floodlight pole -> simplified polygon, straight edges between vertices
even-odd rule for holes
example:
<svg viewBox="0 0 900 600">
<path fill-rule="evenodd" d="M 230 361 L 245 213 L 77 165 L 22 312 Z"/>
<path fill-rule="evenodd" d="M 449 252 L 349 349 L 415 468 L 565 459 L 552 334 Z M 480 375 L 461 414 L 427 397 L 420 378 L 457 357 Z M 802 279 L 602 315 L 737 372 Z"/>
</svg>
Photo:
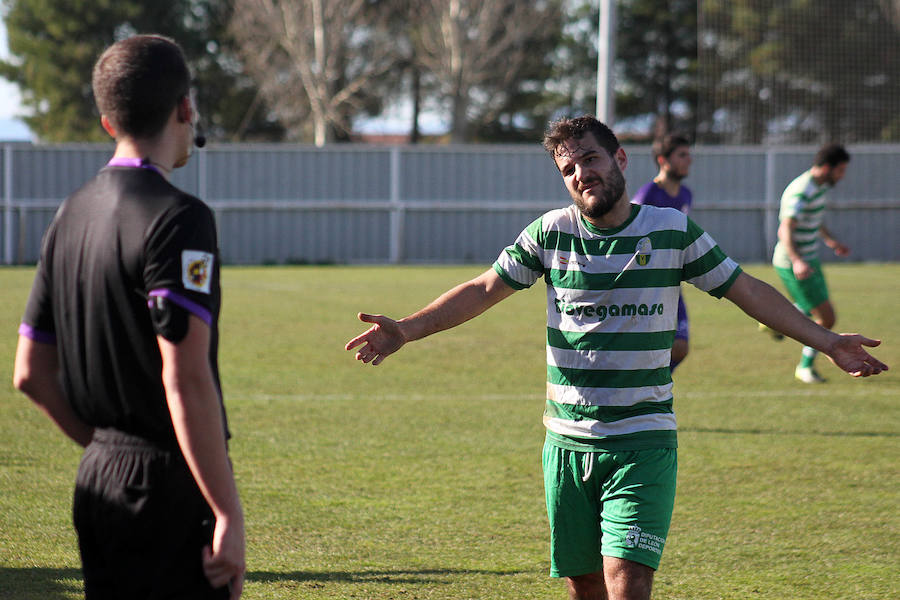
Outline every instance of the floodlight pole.
<svg viewBox="0 0 900 600">
<path fill-rule="evenodd" d="M 613 65 L 615 57 L 615 0 L 599 0 L 598 47 L 596 117 L 611 127 L 614 123 Z"/>
</svg>

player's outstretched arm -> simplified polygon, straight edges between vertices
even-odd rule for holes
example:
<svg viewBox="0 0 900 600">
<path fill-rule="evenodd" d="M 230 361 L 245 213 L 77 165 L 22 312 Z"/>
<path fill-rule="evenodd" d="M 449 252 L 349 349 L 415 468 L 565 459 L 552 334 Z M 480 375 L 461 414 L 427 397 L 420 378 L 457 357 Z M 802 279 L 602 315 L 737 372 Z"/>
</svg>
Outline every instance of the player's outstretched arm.
<svg viewBox="0 0 900 600">
<path fill-rule="evenodd" d="M 826 354 L 836 366 L 856 377 L 874 375 L 888 369 L 887 365 L 869 354 L 864 347 L 875 347 L 881 344 L 880 340 L 871 339 L 857 334 L 837 334 L 820 326 L 797 310 L 789 301 L 770 285 L 742 272 L 724 296 L 737 305 L 747 314 L 767 326 Z"/>
<path fill-rule="evenodd" d="M 377 365 L 408 342 L 423 338 L 434 333 L 457 326 L 473 318 L 512 294 L 515 290 L 503 281 L 492 268 L 477 277 L 453 288 L 416 313 L 397 321 L 384 316 L 359 313 L 358 317 L 361 321 L 374 324 L 367 331 L 352 339 L 344 347 L 349 351 L 357 348 L 356 360 Z"/>
</svg>

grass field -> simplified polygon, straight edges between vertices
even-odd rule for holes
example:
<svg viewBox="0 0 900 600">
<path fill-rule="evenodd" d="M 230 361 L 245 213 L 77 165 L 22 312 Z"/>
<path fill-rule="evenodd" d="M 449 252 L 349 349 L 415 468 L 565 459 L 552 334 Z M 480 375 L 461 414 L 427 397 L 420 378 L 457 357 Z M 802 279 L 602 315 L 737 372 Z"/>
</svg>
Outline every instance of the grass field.
<svg viewBox="0 0 900 600">
<path fill-rule="evenodd" d="M 224 271 L 221 360 L 223 383 L 234 438 L 231 452 L 246 512 L 248 541 L 246 599 L 564 599 L 563 583 L 548 577 L 548 538 L 540 470 L 544 376 L 544 292 L 537 289 L 520 292 L 471 323 L 406 347 L 378 368 L 358 364 L 342 345 L 364 327 L 354 318 L 359 309 L 401 317 L 482 267 L 302 267 L 228 268 Z M 894 369 L 870 380 L 853 380 L 819 358 L 828 384 L 812 388 L 791 380 L 800 345 L 771 340 L 729 303 L 686 288 L 692 331 L 692 354 L 676 374 L 676 406 L 681 430 L 679 486 L 673 523 L 654 591 L 654 599 L 891 599 L 900 596 L 900 323 L 900 265 L 833 265 L 827 270 L 841 330 L 857 331 L 886 340 L 875 353 Z M 80 451 L 10 385 L 16 331 L 33 274 L 32 268 L 0 268 L 0 362 L 5 383 L 0 386 L 0 599 L 49 600 L 80 597 L 81 583 L 76 542 L 70 519 L 71 492 Z M 747 271 L 772 282 L 771 268 L 751 265 Z"/>
</svg>

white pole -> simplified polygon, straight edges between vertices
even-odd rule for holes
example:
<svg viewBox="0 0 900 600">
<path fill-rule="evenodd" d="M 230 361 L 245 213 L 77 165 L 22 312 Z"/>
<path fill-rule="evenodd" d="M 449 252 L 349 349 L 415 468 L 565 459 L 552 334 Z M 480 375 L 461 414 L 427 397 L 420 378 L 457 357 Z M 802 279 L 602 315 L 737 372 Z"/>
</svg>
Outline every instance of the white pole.
<svg viewBox="0 0 900 600">
<path fill-rule="evenodd" d="M 404 206 L 401 200 L 401 153 L 399 147 L 395 146 L 391 149 L 390 158 L 390 204 L 391 204 L 389 233 L 390 237 L 389 244 L 390 264 L 400 264 L 403 260 L 404 233 L 405 223 L 405 213 Z"/>
<path fill-rule="evenodd" d="M 598 48 L 597 83 L 596 117 L 612 128 L 615 119 L 614 110 L 613 67 L 615 56 L 615 0 L 599 0 Z"/>
<path fill-rule="evenodd" d="M 8 265 L 13 263 L 13 187 L 13 171 L 12 167 L 13 157 L 13 150 L 12 145 L 6 144 L 3 148 L 3 174 L 4 184 L 3 188 L 4 204 L 4 246 L 3 263 Z M 24 211 L 20 213 L 20 219 L 24 217 Z"/>
</svg>

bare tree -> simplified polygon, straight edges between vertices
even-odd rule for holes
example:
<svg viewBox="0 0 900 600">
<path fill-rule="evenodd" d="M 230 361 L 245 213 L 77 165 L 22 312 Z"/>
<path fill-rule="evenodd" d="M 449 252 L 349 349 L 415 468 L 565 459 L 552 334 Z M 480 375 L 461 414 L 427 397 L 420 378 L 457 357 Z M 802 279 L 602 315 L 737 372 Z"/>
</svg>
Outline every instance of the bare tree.
<svg viewBox="0 0 900 600">
<path fill-rule="evenodd" d="M 491 122 L 508 107 L 510 99 L 533 74 L 543 66 L 548 55 L 547 46 L 561 30 L 562 11 L 559 0 L 540 0 L 529 2 L 518 0 L 411 0 L 414 7 L 412 35 L 416 59 L 424 73 L 435 80 L 441 97 L 448 106 L 451 119 L 451 142 L 469 142 L 472 124 Z"/>
<path fill-rule="evenodd" d="M 386 85 L 398 59 L 386 25 L 400 7 L 396 0 L 235 0 L 231 29 L 240 46 L 240 51 L 268 104 L 293 139 L 303 139 L 311 134 L 317 146 L 350 136 L 353 117 L 366 112 L 377 112 L 381 95 L 378 91 Z"/>
</svg>

